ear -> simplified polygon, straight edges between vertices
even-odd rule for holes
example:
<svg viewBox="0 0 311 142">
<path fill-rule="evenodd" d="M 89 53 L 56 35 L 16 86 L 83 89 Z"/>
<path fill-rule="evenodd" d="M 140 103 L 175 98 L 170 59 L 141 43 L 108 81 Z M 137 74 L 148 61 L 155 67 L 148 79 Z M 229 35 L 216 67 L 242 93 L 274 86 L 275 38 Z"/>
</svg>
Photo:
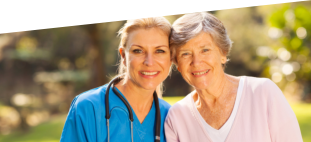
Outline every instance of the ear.
<svg viewBox="0 0 311 142">
<path fill-rule="evenodd" d="M 121 56 L 121 58 L 123 59 L 123 63 L 126 67 L 126 61 L 125 63 L 126 60 L 125 55 L 124 48 L 119 48 L 119 52 Z"/>
<path fill-rule="evenodd" d="M 122 58 L 125 58 L 125 53 L 123 48 L 119 48 L 119 52 Z"/>
<path fill-rule="evenodd" d="M 181 72 L 179 67 L 177 65 L 177 69 L 180 73 Z"/>
<path fill-rule="evenodd" d="M 227 62 L 227 57 L 225 56 L 223 56 L 221 60 L 221 63 L 224 64 Z"/>
</svg>

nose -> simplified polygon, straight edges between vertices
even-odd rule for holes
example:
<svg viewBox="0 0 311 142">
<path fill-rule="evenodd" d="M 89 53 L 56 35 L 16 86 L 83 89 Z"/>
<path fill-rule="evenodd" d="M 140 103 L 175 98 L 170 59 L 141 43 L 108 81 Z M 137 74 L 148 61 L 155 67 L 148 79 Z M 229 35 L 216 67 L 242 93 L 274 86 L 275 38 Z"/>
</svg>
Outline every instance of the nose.
<svg viewBox="0 0 311 142">
<path fill-rule="evenodd" d="M 146 54 L 144 62 L 144 64 L 148 66 L 152 66 L 154 63 L 154 59 L 151 53 L 147 53 L 149 54 Z"/>
<path fill-rule="evenodd" d="M 197 54 L 193 54 L 192 56 L 192 60 L 191 65 L 195 66 L 199 66 L 201 62 L 202 58 L 198 56 L 200 55 Z"/>
</svg>

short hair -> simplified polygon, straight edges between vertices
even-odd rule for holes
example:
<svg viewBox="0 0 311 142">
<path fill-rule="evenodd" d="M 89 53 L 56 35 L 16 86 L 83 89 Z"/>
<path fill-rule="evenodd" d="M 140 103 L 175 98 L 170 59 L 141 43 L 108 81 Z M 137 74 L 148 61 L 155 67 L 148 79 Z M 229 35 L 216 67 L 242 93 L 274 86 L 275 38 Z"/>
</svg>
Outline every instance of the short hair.
<svg viewBox="0 0 311 142">
<path fill-rule="evenodd" d="M 119 35 L 121 39 L 119 47 L 119 49 L 122 48 L 126 49 L 128 38 L 129 38 L 128 35 L 132 32 L 139 29 L 145 29 L 158 28 L 161 30 L 169 37 L 171 33 L 171 25 L 168 20 L 163 17 L 151 17 L 149 18 L 143 18 L 131 20 L 127 20 L 127 21 L 123 27 L 119 30 L 118 35 Z M 120 60 L 118 70 L 118 76 L 124 76 L 126 73 L 126 68 L 123 64 L 124 59 L 120 56 Z M 159 96 L 163 95 L 162 94 L 162 82 L 156 89 Z"/>
<path fill-rule="evenodd" d="M 175 65 L 177 64 L 176 51 L 177 49 L 185 44 L 190 40 L 202 32 L 205 32 L 210 34 L 212 38 L 214 43 L 219 47 L 222 54 L 226 56 L 228 56 L 232 46 L 232 42 L 229 37 L 225 28 L 222 22 L 214 16 L 213 15 L 206 12 L 200 12 L 196 13 L 186 14 L 178 19 L 173 23 L 171 36 L 170 39 L 170 47 L 172 55 L 172 59 Z"/>
</svg>

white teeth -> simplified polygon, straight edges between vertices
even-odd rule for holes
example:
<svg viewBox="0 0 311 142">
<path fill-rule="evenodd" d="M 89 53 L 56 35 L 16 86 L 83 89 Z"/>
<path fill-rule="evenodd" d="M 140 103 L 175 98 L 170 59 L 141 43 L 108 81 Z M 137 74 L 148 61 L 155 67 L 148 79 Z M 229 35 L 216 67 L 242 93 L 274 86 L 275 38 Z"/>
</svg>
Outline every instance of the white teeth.
<svg viewBox="0 0 311 142">
<path fill-rule="evenodd" d="M 192 74 L 196 75 L 201 75 L 206 73 L 210 70 L 207 70 L 207 71 L 195 73 Z"/>
<path fill-rule="evenodd" d="M 159 72 L 140 72 L 144 75 L 154 75 L 158 73 Z"/>
</svg>

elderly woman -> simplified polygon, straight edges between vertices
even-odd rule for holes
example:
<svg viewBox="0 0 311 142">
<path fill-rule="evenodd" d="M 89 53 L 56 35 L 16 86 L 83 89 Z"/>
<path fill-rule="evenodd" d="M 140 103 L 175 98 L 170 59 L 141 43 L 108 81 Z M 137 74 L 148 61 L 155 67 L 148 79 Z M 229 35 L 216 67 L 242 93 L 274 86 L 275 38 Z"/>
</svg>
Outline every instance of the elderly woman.
<svg viewBox="0 0 311 142">
<path fill-rule="evenodd" d="M 301 142 L 302 140 L 300 129 L 295 115 L 280 89 L 270 79 L 243 76 L 239 77 L 229 75 L 223 72 L 232 43 L 222 22 L 212 15 L 207 13 L 195 13 L 193 14 L 187 14 L 175 21 L 172 32 L 170 44 L 173 56 L 173 60 L 182 76 L 195 90 L 189 94 L 182 100 L 178 102 L 170 109 L 165 122 L 165 133 L 168 142 L 269 142 Z"/>
</svg>

